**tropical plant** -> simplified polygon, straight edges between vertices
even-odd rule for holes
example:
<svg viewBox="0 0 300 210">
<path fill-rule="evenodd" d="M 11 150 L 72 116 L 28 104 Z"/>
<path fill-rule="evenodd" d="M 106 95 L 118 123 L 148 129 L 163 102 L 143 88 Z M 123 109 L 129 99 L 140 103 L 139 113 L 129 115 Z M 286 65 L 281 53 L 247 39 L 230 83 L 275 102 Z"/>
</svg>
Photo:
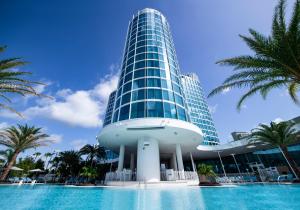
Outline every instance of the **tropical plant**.
<svg viewBox="0 0 300 210">
<path fill-rule="evenodd" d="M 296 178 L 300 178 L 300 172 L 295 162 L 289 154 L 287 146 L 291 144 L 296 143 L 298 136 L 296 130 L 292 127 L 296 124 L 292 122 L 282 122 L 278 123 L 272 122 L 271 121 L 270 126 L 264 124 L 260 124 L 258 128 L 252 130 L 251 135 L 247 138 L 250 138 L 250 143 L 260 142 L 264 142 L 272 145 L 278 147 L 282 154 L 286 160 L 289 166 L 289 167 L 296 177 Z"/>
<path fill-rule="evenodd" d="M 216 175 L 213 170 L 213 167 L 210 165 L 203 164 L 199 164 L 197 168 L 198 174 L 209 177 L 215 177 Z"/>
<path fill-rule="evenodd" d="M 75 151 L 71 150 L 72 151 L 68 151 L 60 152 L 53 160 L 53 166 L 57 167 L 56 168 L 55 171 L 60 175 L 65 178 L 66 178 L 71 175 L 72 176 L 77 176 L 79 173 L 81 169 L 81 159 L 79 153 Z"/>
<path fill-rule="evenodd" d="M 39 156 L 41 156 L 41 153 L 39 152 L 35 152 L 33 155 L 34 159 L 34 163 L 36 161 Z"/>
<path fill-rule="evenodd" d="M 46 168 L 45 168 L 47 171 L 50 161 L 51 163 L 51 159 L 54 154 L 55 153 L 53 153 L 47 152 L 49 153 L 45 153 L 44 155 L 46 159 L 45 163 L 46 161 L 47 163 Z"/>
<path fill-rule="evenodd" d="M 96 169 L 90 166 L 84 166 L 82 169 L 82 173 L 81 171 L 80 175 L 89 179 L 95 179 L 97 177 L 97 173 Z"/>
<path fill-rule="evenodd" d="M 32 74 L 30 72 L 18 71 L 15 69 L 28 63 L 18 58 L 9 58 L 0 60 L 0 96 L 6 103 L 0 103 L 0 108 L 4 108 L 17 114 L 22 117 L 22 115 L 14 109 L 6 104 L 12 102 L 10 98 L 13 94 L 17 94 L 23 96 L 27 95 L 44 96 L 36 91 L 33 86 L 36 85 L 45 85 L 39 82 L 35 82 L 28 80 L 24 79 L 24 76 Z M 0 53 L 4 52 L 7 46 L 0 46 Z"/>
<path fill-rule="evenodd" d="M 47 139 L 49 136 L 41 131 L 41 128 L 39 128 L 32 126 L 28 126 L 27 124 L 23 126 L 18 124 L 17 127 L 13 126 L 10 127 L 0 132 L 0 145 L 4 145 L 5 146 L 9 149 L 13 149 L 13 153 L 12 157 L 3 172 L 0 178 L 1 181 L 5 180 L 11 168 L 14 164 L 16 160 L 18 155 L 22 152 L 28 149 L 35 148 L 48 145 L 51 141 Z"/>
<path fill-rule="evenodd" d="M 95 159 L 104 159 L 106 156 L 105 148 L 99 145 L 93 145 L 87 144 L 81 148 L 79 152 L 80 155 L 86 155 L 86 162 L 90 162 L 91 166 L 92 166 Z"/>
<path fill-rule="evenodd" d="M 0 159 L 3 160 L 4 166 L 7 164 L 12 157 L 13 155 L 13 150 L 11 149 L 4 149 L 6 150 L 1 150 L 0 153 Z"/>
<path fill-rule="evenodd" d="M 265 36 L 253 29 L 249 29 L 250 36 L 239 35 L 242 39 L 254 53 L 254 55 L 239 56 L 218 61 L 217 63 L 223 65 L 233 66 L 235 73 L 226 79 L 221 86 L 218 87 L 211 91 L 209 97 L 224 91 L 225 90 L 235 88 L 242 88 L 246 87 L 250 89 L 238 101 L 237 107 L 239 110 L 245 100 L 256 93 L 260 93 L 264 99 L 265 99 L 270 90 L 281 87 L 287 88 L 290 96 L 295 103 L 298 103 L 297 94 L 300 87 L 300 1 L 296 0 L 294 7 L 292 16 L 289 24 L 286 23 L 285 12 L 285 0 L 280 0 L 278 5 L 275 10 L 272 27 L 272 31 L 270 36 Z"/>
</svg>

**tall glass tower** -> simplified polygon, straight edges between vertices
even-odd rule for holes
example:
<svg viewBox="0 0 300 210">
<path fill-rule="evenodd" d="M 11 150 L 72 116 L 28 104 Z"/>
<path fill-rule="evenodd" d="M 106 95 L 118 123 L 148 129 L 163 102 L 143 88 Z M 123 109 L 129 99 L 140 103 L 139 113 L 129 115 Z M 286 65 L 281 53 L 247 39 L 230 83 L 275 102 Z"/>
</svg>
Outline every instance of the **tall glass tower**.
<svg viewBox="0 0 300 210">
<path fill-rule="evenodd" d="M 188 107 L 189 115 L 192 123 L 198 126 L 202 131 L 204 135 L 204 139 L 203 144 L 208 145 L 214 145 L 219 144 L 219 141 L 215 126 L 210 113 L 201 85 L 197 75 L 193 73 L 181 75 L 181 79 L 183 90 Z"/>
<path fill-rule="evenodd" d="M 121 72 L 118 85 L 116 92 L 112 94 L 109 100 L 109 106 L 105 120 L 104 126 L 97 138 L 100 144 L 113 151 L 119 153 L 118 167 L 115 175 L 107 180 L 118 179 L 119 175 L 125 171 L 136 172 L 136 181 L 156 182 L 165 179 L 161 175 L 164 169 L 175 170 L 179 179 L 192 178 L 198 183 L 198 178 L 196 172 L 190 172 L 196 176 L 184 175 L 184 160 L 189 160 L 189 165 L 193 164 L 192 152 L 197 153 L 197 146 L 203 141 L 203 135 L 201 129 L 190 122 L 181 82 L 179 67 L 169 25 L 166 19 L 161 13 L 156 10 L 147 8 L 138 12 L 129 23 L 122 64 Z M 111 110 L 111 104 L 114 104 Z"/>
<path fill-rule="evenodd" d="M 151 9 L 144 9 L 137 14 L 129 24 L 121 72 L 120 78 L 117 91 L 115 107 L 114 106 L 113 122 L 115 122 L 129 119 L 155 117 L 180 119 L 178 120 L 188 121 L 185 102 L 183 97 L 180 79 L 180 74 L 174 46 L 168 23 L 163 15 L 158 11 Z"/>
</svg>

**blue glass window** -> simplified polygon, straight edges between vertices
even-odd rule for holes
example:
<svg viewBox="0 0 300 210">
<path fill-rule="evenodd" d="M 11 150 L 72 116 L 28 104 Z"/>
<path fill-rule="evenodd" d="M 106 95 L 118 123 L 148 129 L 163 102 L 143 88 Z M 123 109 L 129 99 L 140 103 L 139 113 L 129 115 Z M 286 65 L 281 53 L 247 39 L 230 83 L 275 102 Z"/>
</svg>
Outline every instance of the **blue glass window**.
<svg viewBox="0 0 300 210">
<path fill-rule="evenodd" d="M 141 89 L 139 90 L 133 91 L 132 94 L 132 101 L 141 100 L 145 99 L 145 89 Z"/>
<path fill-rule="evenodd" d="M 141 53 L 146 51 L 146 48 L 144 47 L 139 47 L 141 48 L 137 48 L 136 53 L 137 54 Z"/>
<path fill-rule="evenodd" d="M 146 54 L 145 53 L 141 53 L 141 54 L 136 55 L 136 61 L 143 60 L 146 58 Z"/>
<path fill-rule="evenodd" d="M 186 117 L 185 110 L 182 108 L 178 106 L 177 105 L 178 119 L 186 121 Z"/>
<path fill-rule="evenodd" d="M 125 105 L 127 106 L 123 106 L 120 111 L 119 121 L 128 119 L 129 117 L 129 105 Z"/>
<path fill-rule="evenodd" d="M 161 87 L 161 83 L 160 79 L 153 78 L 149 78 L 148 80 L 147 78 L 147 86 L 150 87 Z"/>
<path fill-rule="evenodd" d="M 130 100 L 131 93 L 130 92 L 122 96 L 122 105 L 128 103 Z"/>
<path fill-rule="evenodd" d="M 145 69 L 140 69 L 142 70 L 138 70 L 134 72 L 134 78 L 138 78 L 146 76 L 145 75 Z"/>
<path fill-rule="evenodd" d="M 139 61 L 141 62 L 136 62 L 135 65 L 135 69 L 144 68 L 145 66 L 145 61 Z"/>
<path fill-rule="evenodd" d="M 147 60 L 147 67 L 159 67 L 159 61 L 153 60 Z"/>
<path fill-rule="evenodd" d="M 139 80 L 134 80 L 133 83 L 133 89 L 137 89 L 140 88 L 145 87 L 145 79 L 137 79 Z"/>
<path fill-rule="evenodd" d="M 127 93 L 126 92 L 131 90 L 132 82 L 128 82 L 130 83 L 125 84 L 123 88 L 123 93 Z"/>
<path fill-rule="evenodd" d="M 145 115 L 145 102 L 140 102 L 136 103 L 133 103 L 131 106 L 131 119 L 138 118 L 143 118 Z"/>
<path fill-rule="evenodd" d="M 125 80 L 124 83 L 128 82 L 128 81 L 132 80 L 132 72 L 131 72 L 125 76 Z"/>
<path fill-rule="evenodd" d="M 176 103 L 180 104 L 180 105 L 184 106 L 182 97 L 176 94 L 175 95 L 175 99 Z"/>
<path fill-rule="evenodd" d="M 162 78 L 161 82 L 161 86 L 162 88 L 166 88 L 167 90 L 168 86 L 166 80 L 163 80 Z"/>
<path fill-rule="evenodd" d="M 113 122 L 114 122 L 118 121 L 119 111 L 119 109 L 114 112 Z"/>
<path fill-rule="evenodd" d="M 160 77 L 160 70 L 158 69 L 147 69 L 147 76 L 155 76 Z"/>
<path fill-rule="evenodd" d="M 168 100 L 174 102 L 174 98 L 173 93 L 169 91 L 163 90 L 163 98 L 164 100 Z"/>
<path fill-rule="evenodd" d="M 151 102 L 147 102 L 147 116 L 150 117 L 163 117 L 163 106 L 162 102 L 153 102 L 149 101 Z"/>
<path fill-rule="evenodd" d="M 162 99 L 162 91 L 159 89 L 147 89 L 148 99 Z"/>
<path fill-rule="evenodd" d="M 176 108 L 174 104 L 166 103 L 164 103 L 164 113 L 166 118 L 172 118 L 177 119 L 176 110 Z"/>
</svg>

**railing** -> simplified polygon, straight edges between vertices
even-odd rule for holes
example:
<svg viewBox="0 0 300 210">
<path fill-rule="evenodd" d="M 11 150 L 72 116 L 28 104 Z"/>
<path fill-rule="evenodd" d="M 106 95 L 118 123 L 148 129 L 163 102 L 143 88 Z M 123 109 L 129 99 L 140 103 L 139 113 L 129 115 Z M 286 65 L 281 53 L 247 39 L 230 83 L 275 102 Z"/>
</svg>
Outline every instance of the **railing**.
<svg viewBox="0 0 300 210">
<path fill-rule="evenodd" d="M 166 171 L 161 171 L 161 181 L 168 181 L 187 180 L 198 180 L 198 175 L 196 172 L 190 171 L 182 171 L 164 170 Z M 131 181 L 136 181 L 136 173 L 131 171 L 132 170 L 124 170 L 120 172 L 116 171 L 117 172 L 110 172 L 106 173 L 105 180 L 105 182 L 110 181 L 118 181 L 122 182 Z"/>
<path fill-rule="evenodd" d="M 216 178 L 216 182 L 221 183 L 234 183 L 251 182 L 257 182 L 259 179 L 258 175 L 254 173 L 227 173 L 226 176 L 219 174 Z"/>
</svg>

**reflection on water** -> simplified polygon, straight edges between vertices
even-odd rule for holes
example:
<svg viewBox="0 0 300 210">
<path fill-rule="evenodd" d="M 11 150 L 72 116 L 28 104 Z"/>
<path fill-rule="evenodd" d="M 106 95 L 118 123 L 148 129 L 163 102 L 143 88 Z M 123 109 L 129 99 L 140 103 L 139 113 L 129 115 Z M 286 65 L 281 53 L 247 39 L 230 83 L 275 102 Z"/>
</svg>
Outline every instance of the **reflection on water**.
<svg viewBox="0 0 300 210">
<path fill-rule="evenodd" d="M 28 209 L 34 210 L 39 209 L 68 209 L 111 210 L 228 210 L 236 209 L 243 210 L 259 210 L 263 209 L 281 210 L 285 209 L 300 210 L 300 185 L 274 185 L 259 185 L 219 188 L 180 187 L 153 187 L 145 189 L 121 188 L 87 188 L 71 187 L 43 185 L 31 186 L 0 186 L 0 209 L 15 209 L 13 210 Z"/>
</svg>

